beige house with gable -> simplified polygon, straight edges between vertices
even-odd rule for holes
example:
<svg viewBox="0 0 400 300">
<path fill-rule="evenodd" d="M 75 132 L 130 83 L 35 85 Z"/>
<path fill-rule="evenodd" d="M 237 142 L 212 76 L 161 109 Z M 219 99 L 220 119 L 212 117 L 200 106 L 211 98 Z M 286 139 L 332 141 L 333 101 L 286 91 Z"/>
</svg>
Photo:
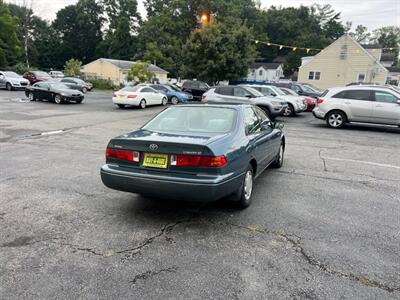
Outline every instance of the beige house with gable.
<svg viewBox="0 0 400 300">
<path fill-rule="evenodd" d="M 362 46 L 349 35 L 345 34 L 316 55 L 311 57 L 302 57 L 302 64 L 299 69 L 298 82 L 311 84 L 321 89 L 331 88 L 337 86 L 344 86 L 350 83 L 361 82 L 370 83 L 385 84 L 388 74 L 388 70 L 381 64 L 382 49 L 378 47 Z"/>
<path fill-rule="evenodd" d="M 100 58 L 96 60 L 87 64 L 82 67 L 82 72 L 86 77 L 91 78 L 110 80 L 116 85 L 123 84 L 127 84 L 127 78 L 128 72 L 132 66 L 135 62 L 131 61 L 111 59 L 104 58 Z M 148 69 L 153 72 L 160 83 L 168 83 L 168 77 L 167 79 L 168 72 L 162 69 L 155 65 L 150 64 Z"/>
</svg>

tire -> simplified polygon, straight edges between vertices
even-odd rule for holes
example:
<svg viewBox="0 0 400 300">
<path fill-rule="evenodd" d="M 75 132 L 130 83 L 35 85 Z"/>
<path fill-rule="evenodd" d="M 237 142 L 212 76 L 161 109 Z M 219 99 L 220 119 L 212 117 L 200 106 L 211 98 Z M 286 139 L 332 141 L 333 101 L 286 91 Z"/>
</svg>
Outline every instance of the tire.
<svg viewBox="0 0 400 300">
<path fill-rule="evenodd" d="M 8 91 L 12 91 L 13 89 L 12 85 L 9 83 L 6 84 L 6 88 Z"/>
<path fill-rule="evenodd" d="M 140 102 L 139 106 L 141 109 L 145 109 L 147 105 L 146 102 L 145 98 L 144 100 L 143 98 Z"/>
<path fill-rule="evenodd" d="M 281 143 L 278 154 L 277 155 L 274 162 L 273 161 L 272 167 L 277 168 L 281 168 L 283 164 L 284 158 L 284 145 L 282 141 Z"/>
<path fill-rule="evenodd" d="M 29 91 L 28 96 L 29 101 L 36 101 L 36 98 L 35 98 L 33 93 L 31 91 L 30 93 Z"/>
<path fill-rule="evenodd" d="M 121 109 L 125 108 L 125 105 L 123 104 L 117 104 L 117 106 Z"/>
<path fill-rule="evenodd" d="M 288 106 L 288 108 L 284 111 L 283 116 L 288 117 L 296 116 L 294 115 L 296 114 L 293 106 L 293 105 L 289 103 Z"/>
<path fill-rule="evenodd" d="M 162 100 L 162 101 L 161 105 L 164 106 L 166 106 L 168 102 L 168 100 L 165 96 Z"/>
<path fill-rule="evenodd" d="M 77 100 L 76 102 L 77 104 L 81 104 L 83 102 L 83 98 L 82 100 Z"/>
<path fill-rule="evenodd" d="M 253 169 L 250 163 L 246 171 L 242 184 L 238 190 L 233 194 L 231 200 L 234 201 L 238 209 L 243 209 L 247 208 L 251 203 L 252 201 L 252 195 L 254 176 Z"/>
<path fill-rule="evenodd" d="M 87 93 L 88 91 L 86 87 L 85 86 L 82 90 L 83 93 Z"/>
<path fill-rule="evenodd" d="M 64 102 L 62 99 L 61 95 L 57 94 L 54 96 L 54 102 L 57 104 L 63 104 Z"/>
<path fill-rule="evenodd" d="M 326 118 L 326 122 L 329 127 L 337 129 L 339 128 L 343 128 L 347 122 L 347 118 L 345 114 L 343 112 L 339 111 L 331 111 L 333 112 L 329 112 Z"/>
<path fill-rule="evenodd" d="M 174 106 L 175 105 L 179 103 L 179 99 L 175 96 L 171 97 L 171 102 Z"/>
</svg>

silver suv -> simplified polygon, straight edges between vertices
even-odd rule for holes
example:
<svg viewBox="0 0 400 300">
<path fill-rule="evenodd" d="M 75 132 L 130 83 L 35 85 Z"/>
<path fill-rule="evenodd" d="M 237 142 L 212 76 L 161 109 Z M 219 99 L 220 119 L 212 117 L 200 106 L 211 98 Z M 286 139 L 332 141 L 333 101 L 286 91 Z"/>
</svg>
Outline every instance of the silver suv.
<svg viewBox="0 0 400 300">
<path fill-rule="evenodd" d="M 395 125 L 400 126 L 400 94 L 393 90 L 385 87 L 357 86 L 351 86 L 347 87 L 333 88 L 325 91 L 317 101 L 317 105 L 312 114 L 317 118 L 326 120 L 327 125 L 333 128 L 342 128 L 346 123 L 350 122 L 373 123 L 378 124 Z"/>
<path fill-rule="evenodd" d="M 229 85 L 227 86 L 220 86 L 209 89 L 206 93 L 203 94 L 202 101 L 205 102 L 210 102 L 249 103 L 254 104 L 258 106 L 265 111 L 269 118 L 274 118 L 283 114 L 287 108 L 287 103 L 283 100 L 275 97 L 265 96 L 258 91 L 250 87 L 234 86 Z"/>
</svg>

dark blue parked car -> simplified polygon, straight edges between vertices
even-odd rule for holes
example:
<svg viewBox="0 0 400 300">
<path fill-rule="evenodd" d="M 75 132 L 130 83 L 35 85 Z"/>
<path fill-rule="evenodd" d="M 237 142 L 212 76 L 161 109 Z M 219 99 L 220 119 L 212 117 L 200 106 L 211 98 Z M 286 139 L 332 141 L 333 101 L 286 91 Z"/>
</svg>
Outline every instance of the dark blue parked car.
<svg viewBox="0 0 400 300">
<path fill-rule="evenodd" d="M 169 102 L 170 102 L 175 105 L 181 102 L 185 102 L 193 100 L 193 96 L 189 93 L 183 92 L 177 87 L 172 85 L 162 84 L 154 84 L 149 86 L 167 95 Z"/>
<path fill-rule="evenodd" d="M 174 106 L 167 108 L 151 120 L 139 130 L 127 133 L 111 140 L 106 149 L 106 163 L 101 169 L 101 177 L 104 184 L 111 189 L 165 198 L 192 201 L 210 202 L 226 196 L 237 203 L 240 208 L 245 208 L 250 204 L 253 187 L 253 180 L 271 165 L 278 168 L 282 166 L 285 146 L 285 139 L 281 124 L 271 122 L 263 111 L 256 106 L 248 104 L 202 104 Z"/>
</svg>

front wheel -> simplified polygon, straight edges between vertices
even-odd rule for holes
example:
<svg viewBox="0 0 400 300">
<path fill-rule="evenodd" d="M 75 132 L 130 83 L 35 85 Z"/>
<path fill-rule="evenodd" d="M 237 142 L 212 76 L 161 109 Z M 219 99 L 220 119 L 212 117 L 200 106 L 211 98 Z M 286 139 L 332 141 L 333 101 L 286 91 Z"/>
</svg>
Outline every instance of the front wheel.
<svg viewBox="0 0 400 300">
<path fill-rule="evenodd" d="M 284 156 L 284 146 L 283 142 L 282 142 L 279 148 L 279 151 L 275 159 L 275 160 L 272 165 L 275 168 L 281 168 L 283 164 Z"/>
<path fill-rule="evenodd" d="M 293 105 L 289 103 L 288 106 L 284 112 L 283 115 L 287 117 L 290 117 L 295 115 L 295 111 Z"/>
<path fill-rule="evenodd" d="M 33 93 L 31 91 L 29 94 L 28 92 L 28 97 L 29 101 L 35 101 L 36 100 Z"/>
<path fill-rule="evenodd" d="M 251 203 L 252 199 L 253 183 L 254 178 L 253 169 L 251 165 L 249 165 L 247 169 L 241 186 L 232 196 L 233 196 L 232 200 L 235 201 L 238 208 L 243 209 L 247 208 Z"/>
<path fill-rule="evenodd" d="M 346 121 L 346 117 L 344 113 L 340 111 L 335 111 L 331 112 L 327 115 L 326 120 L 327 125 L 332 128 L 341 128 L 345 125 Z"/>
<path fill-rule="evenodd" d="M 79 100 L 77 100 L 76 103 L 78 104 L 82 103 L 83 99 Z"/>
<path fill-rule="evenodd" d="M 57 104 L 62 104 L 63 102 L 61 95 L 58 95 L 58 94 L 54 96 L 54 102 Z"/>
<path fill-rule="evenodd" d="M 87 91 L 88 91 L 86 87 L 85 86 L 82 90 L 83 93 L 87 93 Z"/>
<path fill-rule="evenodd" d="M 146 102 L 143 98 L 140 102 L 139 106 L 141 109 L 145 109 L 146 107 Z"/>
<path fill-rule="evenodd" d="M 178 104 L 179 102 L 178 98 L 175 96 L 174 95 L 171 99 L 171 103 L 174 105 Z"/>
<path fill-rule="evenodd" d="M 11 84 L 9 83 L 6 84 L 6 88 L 8 91 L 12 91 L 13 88 Z"/>
<path fill-rule="evenodd" d="M 161 102 L 162 106 L 163 106 L 167 105 L 168 101 L 168 100 L 165 96 L 162 100 L 162 104 Z"/>
</svg>

